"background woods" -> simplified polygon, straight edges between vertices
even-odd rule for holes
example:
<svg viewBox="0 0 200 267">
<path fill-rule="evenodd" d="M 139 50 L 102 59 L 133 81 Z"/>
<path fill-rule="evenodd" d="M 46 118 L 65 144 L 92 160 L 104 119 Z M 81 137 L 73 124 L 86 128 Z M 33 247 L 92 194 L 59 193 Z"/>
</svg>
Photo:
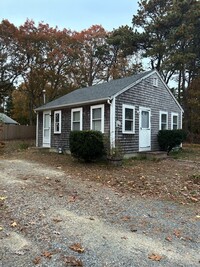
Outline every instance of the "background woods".
<svg viewBox="0 0 200 267">
<path fill-rule="evenodd" d="M 131 73 L 141 66 L 133 63 L 132 57 L 125 57 L 120 46 L 112 42 L 112 33 L 108 33 L 102 26 L 95 25 L 81 32 L 77 32 L 65 29 L 61 30 L 51 27 L 47 24 L 40 23 L 36 26 L 33 20 L 27 20 L 24 24 L 18 28 L 5 19 L 0 23 L 0 73 L 1 77 L 0 84 L 0 90 L 2 109 L 5 104 L 4 109 L 14 117 L 18 122 L 33 124 L 35 118 L 33 109 L 43 103 L 43 93 L 45 89 L 47 101 L 50 101 L 76 88 L 87 86 L 114 78 L 122 77 Z M 8 106 L 9 100 L 12 100 L 12 106 Z"/>
<path fill-rule="evenodd" d="M 133 15 L 132 27 L 124 25 L 108 33 L 101 25 L 94 25 L 80 32 L 64 29 L 53 28 L 44 23 L 35 24 L 33 20 L 28 20 L 21 26 L 17 27 L 5 19 L 0 24 L 0 107 L 15 119 L 23 124 L 35 124 L 35 116 L 33 109 L 43 103 L 43 93 L 45 89 L 47 102 L 78 88 L 130 75 L 144 69 L 157 68 L 164 80 L 168 83 L 184 110 L 184 129 L 199 135 L 200 123 L 199 109 L 200 83 L 200 2 L 196 0 L 169 0 L 165 1 L 159 0 L 140 0 L 137 14 Z"/>
</svg>

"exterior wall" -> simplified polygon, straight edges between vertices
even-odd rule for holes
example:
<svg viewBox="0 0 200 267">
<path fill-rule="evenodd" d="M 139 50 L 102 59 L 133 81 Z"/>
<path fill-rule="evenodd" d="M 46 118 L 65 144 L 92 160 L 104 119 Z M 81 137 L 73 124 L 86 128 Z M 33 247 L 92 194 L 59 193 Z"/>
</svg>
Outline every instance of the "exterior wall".
<svg viewBox="0 0 200 267">
<path fill-rule="evenodd" d="M 136 85 L 132 88 L 126 91 L 117 97 L 116 98 L 116 112 L 115 121 L 119 120 L 121 123 L 121 125 L 116 132 L 116 138 L 122 147 L 125 154 L 131 154 L 139 151 L 139 107 L 145 107 L 151 109 L 151 151 L 160 150 L 157 142 L 157 136 L 159 129 L 159 112 L 164 111 L 168 112 L 168 129 L 171 129 L 171 113 L 173 112 L 178 113 L 178 127 L 181 128 L 181 111 L 179 107 L 163 84 L 160 79 L 158 81 L 158 87 L 153 86 L 152 78 L 157 76 L 159 78 L 157 74 L 153 74 L 155 75 L 150 76 Z M 122 134 L 122 104 L 129 104 L 135 106 L 135 134 Z"/>
<path fill-rule="evenodd" d="M 69 136 L 71 129 L 71 109 L 73 108 L 65 108 L 61 110 L 61 133 L 59 134 L 55 134 L 54 131 L 54 112 L 53 110 L 51 113 L 51 148 L 56 149 L 61 148 L 64 150 L 69 150 Z M 90 130 L 90 106 L 76 106 L 76 108 L 83 108 L 83 130 Z M 110 125 L 110 107 L 107 103 L 103 103 L 105 104 L 104 109 L 104 123 L 105 121 L 104 129 L 104 133 L 108 135 L 109 135 Z M 43 146 L 43 112 L 39 112 L 38 123 L 38 146 L 41 147 Z M 55 111 L 59 111 L 61 109 L 56 109 Z"/>
<path fill-rule="evenodd" d="M 69 147 L 69 133 L 71 129 L 71 110 L 69 109 L 62 109 L 61 112 L 61 132 L 60 134 L 54 133 L 54 111 L 53 112 L 52 110 L 51 123 L 51 148 L 55 148 L 56 149 L 61 148 L 64 150 L 68 149 Z M 54 110 L 57 111 L 60 109 L 56 109 L 58 110 Z"/>
<path fill-rule="evenodd" d="M 43 139 L 43 112 L 39 112 L 38 117 L 38 147 L 42 147 Z"/>
<path fill-rule="evenodd" d="M 133 154 L 139 151 L 139 107 L 143 107 L 151 109 L 151 150 L 154 151 L 159 149 L 157 141 L 157 136 L 159 129 L 160 111 L 168 112 L 168 129 L 171 129 L 171 113 L 178 113 L 178 127 L 181 128 L 181 110 L 170 93 L 169 92 L 164 85 L 157 74 L 153 74 L 131 88 L 116 97 L 115 112 L 115 122 L 120 120 L 121 124 L 116 130 L 115 133 L 116 143 L 120 143 L 125 154 Z M 52 111 L 51 112 L 51 148 L 58 149 L 60 147 L 65 150 L 69 150 L 69 136 L 71 129 L 71 109 L 75 107 L 62 109 L 61 134 L 54 134 L 54 111 Z M 135 134 L 122 134 L 122 105 L 126 104 L 135 106 Z M 104 131 L 105 135 L 110 135 L 110 105 L 106 103 L 97 103 L 93 105 L 104 104 Z M 76 108 L 83 108 L 83 130 L 90 130 L 90 105 L 86 105 L 84 106 L 76 106 Z M 38 146 L 43 147 L 43 112 L 39 112 L 38 119 Z M 158 85 L 157 87 L 153 85 L 153 77 L 158 77 Z M 61 110 L 60 109 L 56 109 L 55 111 Z"/>
</svg>

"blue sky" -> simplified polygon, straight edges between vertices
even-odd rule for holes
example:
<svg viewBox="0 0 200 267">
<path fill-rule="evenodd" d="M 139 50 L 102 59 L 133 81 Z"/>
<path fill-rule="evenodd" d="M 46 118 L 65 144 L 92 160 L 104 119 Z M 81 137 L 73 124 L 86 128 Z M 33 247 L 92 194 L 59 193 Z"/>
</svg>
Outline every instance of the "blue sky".
<svg viewBox="0 0 200 267">
<path fill-rule="evenodd" d="M 115 29 L 122 25 L 127 25 L 131 26 L 132 17 L 137 11 L 138 6 L 136 0 L 0 0 L 0 21 L 3 19 L 7 19 L 17 26 L 23 24 L 27 18 L 32 19 L 37 23 L 42 21 L 49 24 L 51 26 L 58 26 L 59 29 L 67 28 L 68 29 L 79 31 L 86 29 L 93 25 L 98 24 L 102 25 L 108 31 Z"/>
</svg>

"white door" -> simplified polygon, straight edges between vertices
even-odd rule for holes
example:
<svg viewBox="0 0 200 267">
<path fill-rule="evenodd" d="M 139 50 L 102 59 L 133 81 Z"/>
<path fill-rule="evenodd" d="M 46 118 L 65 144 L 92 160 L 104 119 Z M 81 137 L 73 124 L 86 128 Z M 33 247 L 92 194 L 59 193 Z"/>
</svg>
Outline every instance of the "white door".
<svg viewBox="0 0 200 267">
<path fill-rule="evenodd" d="M 139 120 L 139 151 L 150 151 L 151 149 L 151 110 L 148 108 L 140 107 L 139 110 L 140 117 Z"/>
<path fill-rule="evenodd" d="M 51 113 L 50 111 L 47 111 L 43 112 L 43 147 L 50 147 L 50 143 L 51 129 Z"/>
</svg>

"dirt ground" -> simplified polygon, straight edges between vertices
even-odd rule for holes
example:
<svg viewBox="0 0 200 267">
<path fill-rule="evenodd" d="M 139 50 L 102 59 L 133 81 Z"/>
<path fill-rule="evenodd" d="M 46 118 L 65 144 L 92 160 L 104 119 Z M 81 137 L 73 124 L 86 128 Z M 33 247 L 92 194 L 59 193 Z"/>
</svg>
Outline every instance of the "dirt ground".
<svg viewBox="0 0 200 267">
<path fill-rule="evenodd" d="M 84 180 L 88 180 L 104 184 L 109 187 L 113 187 L 120 192 L 124 193 L 126 192 L 146 198 L 152 197 L 158 199 L 172 200 L 185 205 L 193 204 L 199 206 L 200 196 L 200 145 L 191 145 L 187 144 L 183 146 L 183 151 L 179 153 L 172 153 L 166 160 L 159 160 L 155 159 L 151 160 L 144 158 L 125 160 L 122 167 L 114 167 L 107 164 L 105 162 L 86 164 L 79 162 L 68 155 L 62 155 L 55 153 L 50 153 L 45 150 L 41 150 L 35 149 L 33 141 L 15 141 L 7 143 L 4 149 L 0 152 L 4 158 L 9 158 L 28 159 L 32 161 L 45 164 L 59 168 L 67 172 L 70 176 Z"/>
<path fill-rule="evenodd" d="M 61 155 L 30 147 L 31 142 L 8 142 L 0 153 L 0 267 L 43 266 L 57 267 L 61 266 L 130 267 L 158 266 L 167 267 L 192 267 L 200 265 L 199 249 L 200 241 L 200 212 L 199 208 L 200 194 L 200 146 L 185 145 L 182 152 L 164 160 L 157 160 L 137 159 L 125 160 L 122 167 L 114 167 L 103 162 L 86 164 L 78 162 L 67 155 Z"/>
</svg>

